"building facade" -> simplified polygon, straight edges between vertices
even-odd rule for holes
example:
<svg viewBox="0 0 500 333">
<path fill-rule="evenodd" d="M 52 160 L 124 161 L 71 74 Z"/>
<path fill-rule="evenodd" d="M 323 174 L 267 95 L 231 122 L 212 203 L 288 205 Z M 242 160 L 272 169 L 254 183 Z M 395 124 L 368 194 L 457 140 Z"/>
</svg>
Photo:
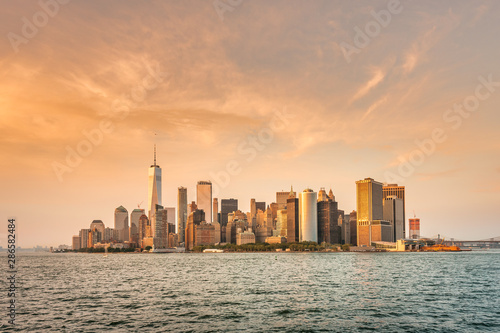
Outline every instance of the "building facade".
<svg viewBox="0 0 500 333">
<path fill-rule="evenodd" d="M 400 238 L 405 238 L 406 236 L 406 219 L 405 206 L 406 208 L 405 201 L 405 186 L 399 186 L 396 184 L 389 184 L 383 186 L 383 197 L 384 199 L 390 196 L 395 196 L 403 201 L 403 236 Z"/>
<path fill-rule="evenodd" d="M 115 209 L 114 220 L 114 229 L 118 231 L 119 235 L 119 236 L 118 240 L 122 242 L 129 241 L 129 223 L 128 212 L 123 206 L 119 206 L 119 207 Z"/>
<path fill-rule="evenodd" d="M 238 210 L 238 200 L 236 199 L 230 198 L 232 199 L 222 199 L 221 202 L 221 226 L 227 226 L 228 220 L 228 214 L 234 212 Z"/>
<path fill-rule="evenodd" d="M 299 242 L 307 241 L 318 242 L 318 236 L 317 201 L 317 193 L 310 189 L 307 189 L 299 194 Z"/>
<path fill-rule="evenodd" d="M 404 238 L 404 231 L 403 227 L 404 223 L 404 208 L 403 200 L 394 195 L 384 197 L 383 208 L 384 220 L 390 221 L 393 227 L 393 242 Z"/>
<path fill-rule="evenodd" d="M 151 213 L 155 210 L 156 205 L 162 205 L 162 171 L 159 165 L 156 164 L 156 144 L 154 147 L 154 164 L 150 166 L 148 173 L 148 215 L 151 220 Z"/>
<path fill-rule="evenodd" d="M 409 238 L 412 239 L 419 239 L 420 237 L 420 219 L 415 217 L 409 219 Z"/>
<path fill-rule="evenodd" d="M 196 204 L 198 209 L 205 211 L 205 218 L 207 223 L 212 223 L 212 183 L 209 181 L 199 181 L 197 184 L 197 200 Z"/>
<path fill-rule="evenodd" d="M 177 206 L 177 232 L 179 235 L 179 242 L 183 243 L 185 238 L 185 231 L 188 213 L 187 212 L 187 188 L 183 187 L 178 187 Z"/>
</svg>

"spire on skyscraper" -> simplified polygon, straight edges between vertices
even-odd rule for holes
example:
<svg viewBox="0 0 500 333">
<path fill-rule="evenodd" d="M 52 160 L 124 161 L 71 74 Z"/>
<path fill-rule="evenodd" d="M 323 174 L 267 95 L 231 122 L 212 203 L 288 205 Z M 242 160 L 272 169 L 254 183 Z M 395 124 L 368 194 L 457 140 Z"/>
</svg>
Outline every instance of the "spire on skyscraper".
<svg viewBox="0 0 500 333">
<path fill-rule="evenodd" d="M 154 144 L 154 166 L 156 166 L 156 144 Z"/>
</svg>

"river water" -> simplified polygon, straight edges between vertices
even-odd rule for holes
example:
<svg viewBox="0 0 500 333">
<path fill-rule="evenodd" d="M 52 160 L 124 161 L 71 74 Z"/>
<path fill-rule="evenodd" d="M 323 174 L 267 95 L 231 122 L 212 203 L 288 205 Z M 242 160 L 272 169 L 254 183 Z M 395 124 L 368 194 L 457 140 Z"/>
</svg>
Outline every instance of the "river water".
<svg viewBox="0 0 500 333">
<path fill-rule="evenodd" d="M 390 332 L 500 332 L 500 251 L 485 251 L 454 253 L 282 253 L 200 254 L 109 254 L 107 258 L 100 254 L 52 254 L 44 253 L 18 254 L 17 297 L 17 313 L 15 329 L 7 323 L 7 280 L 2 278 L 2 331 L 93 332 L 107 331 L 120 332 L 215 332 L 224 331 L 275 332 L 360 332 L 365 331 Z"/>
</svg>

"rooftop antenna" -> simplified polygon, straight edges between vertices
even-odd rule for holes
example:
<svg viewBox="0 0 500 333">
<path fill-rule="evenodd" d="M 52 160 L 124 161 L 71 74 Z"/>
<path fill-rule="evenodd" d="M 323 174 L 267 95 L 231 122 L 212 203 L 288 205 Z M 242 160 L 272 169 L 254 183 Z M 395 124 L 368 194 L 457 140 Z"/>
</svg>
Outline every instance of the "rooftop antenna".
<svg viewBox="0 0 500 333">
<path fill-rule="evenodd" d="M 154 164 L 156 167 L 156 144 L 154 144 Z"/>
</svg>

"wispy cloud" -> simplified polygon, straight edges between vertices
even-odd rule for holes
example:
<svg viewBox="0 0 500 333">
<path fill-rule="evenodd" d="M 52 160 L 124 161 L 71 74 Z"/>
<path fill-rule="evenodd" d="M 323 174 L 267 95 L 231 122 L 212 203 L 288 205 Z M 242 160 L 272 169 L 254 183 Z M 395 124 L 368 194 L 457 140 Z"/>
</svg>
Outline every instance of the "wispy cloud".
<svg viewBox="0 0 500 333">
<path fill-rule="evenodd" d="M 373 70 L 373 74 L 370 80 L 368 81 L 360 87 L 354 95 L 351 100 L 351 103 L 363 97 L 364 96 L 372 89 L 382 82 L 386 74 L 381 68 L 377 68 Z"/>
</svg>

